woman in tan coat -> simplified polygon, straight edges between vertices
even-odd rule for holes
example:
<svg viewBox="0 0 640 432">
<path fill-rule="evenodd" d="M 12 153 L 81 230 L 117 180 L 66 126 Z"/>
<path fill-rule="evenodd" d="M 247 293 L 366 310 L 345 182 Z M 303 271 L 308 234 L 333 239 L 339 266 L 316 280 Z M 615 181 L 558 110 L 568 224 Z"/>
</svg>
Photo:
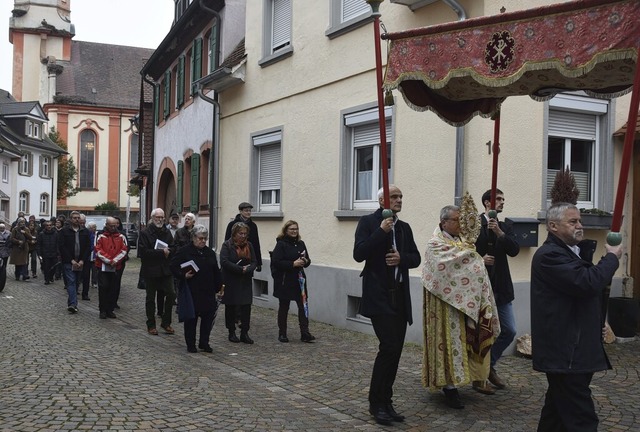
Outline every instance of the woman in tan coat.
<svg viewBox="0 0 640 432">
<path fill-rule="evenodd" d="M 26 226 L 26 222 L 24 218 L 19 218 L 11 233 L 11 240 L 12 246 L 9 263 L 15 265 L 15 276 L 16 280 L 26 280 L 30 279 L 28 271 L 29 244 L 32 238 L 30 231 Z"/>
</svg>

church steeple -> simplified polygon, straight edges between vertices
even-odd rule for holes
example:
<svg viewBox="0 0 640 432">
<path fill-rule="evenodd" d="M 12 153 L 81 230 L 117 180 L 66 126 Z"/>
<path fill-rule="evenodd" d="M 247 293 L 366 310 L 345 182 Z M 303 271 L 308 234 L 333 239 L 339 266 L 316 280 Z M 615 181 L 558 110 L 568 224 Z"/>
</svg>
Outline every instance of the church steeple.
<svg viewBox="0 0 640 432">
<path fill-rule="evenodd" d="M 13 46 L 13 75 L 12 94 L 18 100 L 37 100 L 43 105 L 51 101 L 55 91 L 55 78 L 61 70 L 59 61 L 69 61 L 71 53 L 71 40 L 76 32 L 70 18 L 70 6 L 71 0 L 15 0 L 9 27 L 9 39 Z"/>
</svg>

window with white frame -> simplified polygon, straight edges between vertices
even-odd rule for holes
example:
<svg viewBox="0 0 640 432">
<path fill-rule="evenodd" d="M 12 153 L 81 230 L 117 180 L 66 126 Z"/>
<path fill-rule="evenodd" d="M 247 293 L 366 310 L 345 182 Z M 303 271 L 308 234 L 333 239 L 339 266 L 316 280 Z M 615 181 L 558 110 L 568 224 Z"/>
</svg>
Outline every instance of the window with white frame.
<svg viewBox="0 0 640 432">
<path fill-rule="evenodd" d="M 29 213 L 29 194 L 27 191 L 23 191 L 19 193 L 18 211 L 20 212 Z"/>
<path fill-rule="evenodd" d="M 4 183 L 8 183 L 9 179 L 9 166 L 7 162 L 3 162 L 2 167 L 2 180 Z"/>
<path fill-rule="evenodd" d="M 553 98 L 549 104 L 547 148 L 546 189 L 547 200 L 550 200 L 550 194 L 556 174 L 568 166 L 576 182 L 579 193 L 577 206 L 581 208 L 592 208 L 604 205 L 601 198 L 603 189 L 613 186 L 605 179 L 604 171 L 608 169 L 606 165 L 599 163 L 607 159 L 606 155 L 609 150 L 606 127 L 608 122 L 608 101 L 595 99 L 571 94 L 562 94 Z"/>
<path fill-rule="evenodd" d="M 343 210 L 364 209 L 373 209 L 378 207 L 377 191 L 382 187 L 382 166 L 380 156 L 380 132 L 377 106 L 353 111 L 342 112 L 343 128 L 342 156 L 343 164 L 341 183 L 341 206 Z M 385 119 L 387 154 L 386 155 L 390 182 L 392 178 L 392 107 L 385 107 Z"/>
<path fill-rule="evenodd" d="M 26 122 L 26 130 L 25 132 L 28 137 L 40 139 L 41 135 L 41 125 L 42 124 L 28 120 Z"/>
<path fill-rule="evenodd" d="M 324 34 L 330 38 L 336 37 L 368 23 L 373 14 L 370 5 L 364 0 L 330 0 L 330 26 Z"/>
<path fill-rule="evenodd" d="M 264 58 L 258 63 L 265 65 L 284 57 L 292 52 L 292 4 L 291 0 L 264 0 L 264 6 L 263 55 Z"/>
<path fill-rule="evenodd" d="M 40 177 L 45 178 L 51 178 L 51 158 L 52 157 L 43 155 L 41 156 L 40 157 Z"/>
<path fill-rule="evenodd" d="M 91 130 L 87 129 L 80 134 L 80 154 L 79 187 L 82 189 L 89 189 L 94 188 L 95 162 L 96 133 Z"/>
<path fill-rule="evenodd" d="M 274 211 L 280 211 L 281 197 L 281 181 L 282 175 L 281 152 L 282 131 L 278 130 L 253 136 L 252 140 L 255 151 L 254 158 L 255 175 L 257 180 L 255 185 L 258 199 L 259 211 L 265 212 Z"/>
<path fill-rule="evenodd" d="M 20 175 L 31 176 L 33 171 L 33 157 L 32 153 L 27 153 L 23 154 L 20 160 L 19 167 L 19 173 Z"/>
<path fill-rule="evenodd" d="M 42 215 L 47 215 L 49 212 L 49 195 L 45 193 L 44 193 L 40 195 L 40 205 L 39 214 Z"/>
</svg>

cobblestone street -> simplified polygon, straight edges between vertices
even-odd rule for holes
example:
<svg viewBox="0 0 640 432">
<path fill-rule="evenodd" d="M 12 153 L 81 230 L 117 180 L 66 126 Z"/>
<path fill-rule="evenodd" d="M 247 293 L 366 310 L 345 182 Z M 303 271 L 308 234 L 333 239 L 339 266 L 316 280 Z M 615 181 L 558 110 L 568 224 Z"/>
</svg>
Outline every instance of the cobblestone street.
<svg viewBox="0 0 640 432">
<path fill-rule="evenodd" d="M 125 272 L 117 319 L 99 320 L 97 289 L 90 290 L 91 301 L 79 301 L 79 313 L 71 316 L 66 309 L 66 294 L 61 280 L 45 287 L 42 276 L 28 282 L 15 282 L 11 266 L 5 290 L 0 295 L 0 322 L 2 326 L 0 358 L 0 431 L 110 430 L 153 431 L 366 431 L 395 429 L 409 431 L 535 431 L 547 381 L 543 374 L 533 372 L 528 359 L 509 355 L 499 363 L 499 371 L 510 386 L 492 396 L 480 395 L 467 386 L 460 390 L 466 409 L 453 411 L 445 406 L 443 396 L 427 392 L 420 384 L 421 347 L 413 345 L 406 346 L 395 388 L 394 404 L 408 419 L 391 427 L 379 427 L 368 413 L 367 391 L 378 340 L 374 337 L 312 322 L 310 331 L 318 338 L 315 344 L 300 343 L 295 316 L 289 316 L 289 344 L 278 343 L 275 311 L 253 306 L 251 335 L 255 345 L 229 343 L 221 310 L 212 333 L 213 353 L 187 354 L 182 325 L 174 318 L 175 335 L 166 335 L 158 325 L 159 337 L 146 333 L 143 291 L 136 289 L 139 261 L 133 257 Z M 607 346 L 614 370 L 595 375 L 592 387 L 603 431 L 640 431 L 639 409 L 640 341 Z"/>
</svg>

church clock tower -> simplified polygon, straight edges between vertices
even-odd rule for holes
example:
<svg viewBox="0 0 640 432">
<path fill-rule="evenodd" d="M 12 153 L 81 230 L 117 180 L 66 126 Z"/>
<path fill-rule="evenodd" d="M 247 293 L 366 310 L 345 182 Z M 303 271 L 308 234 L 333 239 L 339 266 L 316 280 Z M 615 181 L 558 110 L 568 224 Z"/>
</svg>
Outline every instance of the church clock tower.
<svg viewBox="0 0 640 432">
<path fill-rule="evenodd" d="M 71 49 L 71 41 L 75 33 L 74 25 L 70 22 L 70 6 L 71 0 L 15 0 L 9 27 L 9 39 L 13 46 L 13 73 L 12 94 L 19 101 L 33 101 L 38 100 L 42 105 L 52 102 L 53 97 L 56 93 L 56 77 L 62 70 L 64 63 L 70 61 Z"/>
</svg>

